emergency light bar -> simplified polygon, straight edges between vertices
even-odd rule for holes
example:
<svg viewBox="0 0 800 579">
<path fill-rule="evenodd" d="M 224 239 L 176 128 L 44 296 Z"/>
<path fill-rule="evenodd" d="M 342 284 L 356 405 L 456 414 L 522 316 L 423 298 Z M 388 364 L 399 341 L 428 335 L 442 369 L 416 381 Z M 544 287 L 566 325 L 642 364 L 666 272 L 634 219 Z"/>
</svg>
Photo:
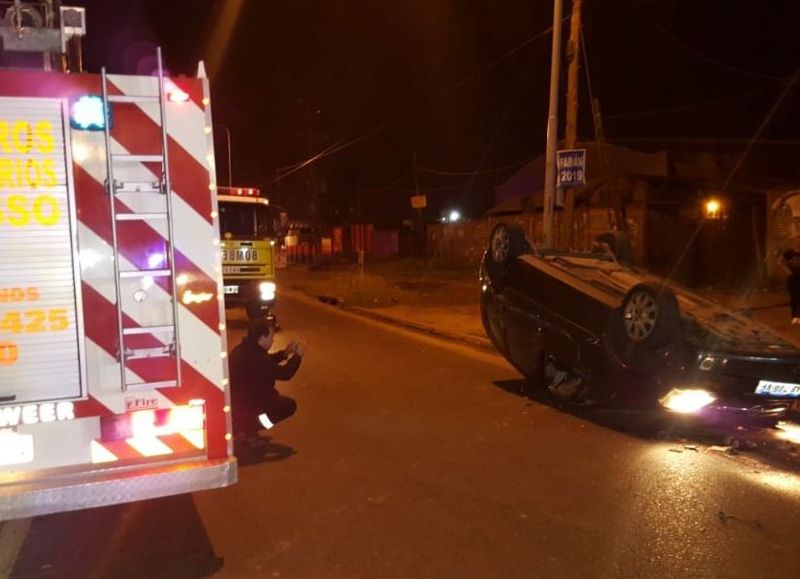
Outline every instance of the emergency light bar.
<svg viewBox="0 0 800 579">
<path fill-rule="evenodd" d="M 71 104 L 70 111 L 70 124 L 73 129 L 85 131 L 103 131 L 106 127 L 106 121 L 112 127 L 112 113 L 110 107 L 107 112 L 102 97 L 94 95 L 86 95 L 80 97 Z"/>
<path fill-rule="evenodd" d="M 257 188 L 229 187 L 218 187 L 218 193 L 222 195 L 226 195 L 248 197 L 259 197 L 262 192 Z"/>
<path fill-rule="evenodd" d="M 175 103 L 182 103 L 187 102 L 190 98 L 189 94 L 177 87 L 171 90 L 168 94 L 168 101 Z"/>
</svg>

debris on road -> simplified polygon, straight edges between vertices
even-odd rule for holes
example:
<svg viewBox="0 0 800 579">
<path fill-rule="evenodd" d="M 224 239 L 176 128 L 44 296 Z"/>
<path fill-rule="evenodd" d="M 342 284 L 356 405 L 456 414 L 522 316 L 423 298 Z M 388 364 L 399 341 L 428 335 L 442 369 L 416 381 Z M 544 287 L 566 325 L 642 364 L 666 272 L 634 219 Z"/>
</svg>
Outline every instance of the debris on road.
<svg viewBox="0 0 800 579">
<path fill-rule="evenodd" d="M 760 530 L 765 530 L 764 525 L 757 519 L 746 519 L 733 515 L 726 513 L 723 511 L 718 511 L 717 516 L 722 523 L 726 525 L 728 521 L 735 521 L 752 528 Z"/>
</svg>

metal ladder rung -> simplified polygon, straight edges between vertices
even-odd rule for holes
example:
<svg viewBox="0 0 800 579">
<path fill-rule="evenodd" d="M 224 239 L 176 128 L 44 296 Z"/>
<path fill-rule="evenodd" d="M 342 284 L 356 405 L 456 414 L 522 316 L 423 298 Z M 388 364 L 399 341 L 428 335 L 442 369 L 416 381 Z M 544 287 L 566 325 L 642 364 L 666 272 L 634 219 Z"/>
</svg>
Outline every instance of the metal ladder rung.
<svg viewBox="0 0 800 579">
<path fill-rule="evenodd" d="M 142 103 L 159 103 L 159 97 L 150 95 L 108 95 L 108 101 L 114 103 L 131 103 L 135 104 Z"/>
<path fill-rule="evenodd" d="M 112 154 L 111 156 L 113 161 L 116 162 L 143 163 L 162 163 L 165 158 L 161 155 L 144 155 L 122 154 Z"/>
<path fill-rule="evenodd" d="M 125 221 L 148 220 L 163 220 L 168 218 L 168 214 L 163 212 L 157 213 L 116 213 L 116 221 Z"/>
<path fill-rule="evenodd" d="M 125 356 L 125 360 L 136 360 L 158 358 L 170 357 L 174 356 L 174 351 L 169 345 L 159 348 L 126 349 Z"/>
<path fill-rule="evenodd" d="M 114 153 L 110 122 L 105 124 L 104 131 L 106 174 L 106 189 L 111 201 L 111 244 L 115 256 L 120 256 L 121 252 L 118 230 L 120 222 L 152 219 L 165 220 L 167 233 L 164 237 L 169 241 L 166 264 L 161 265 L 162 269 L 121 271 L 122 259 L 115 257 L 113 262 L 115 279 L 116 315 L 118 337 L 121 347 L 117 355 L 122 391 L 173 387 L 182 384 L 182 373 L 178 291 L 174 242 L 174 212 L 171 180 L 166 88 L 161 47 L 156 50 L 158 95 L 109 95 L 111 85 L 104 66 L 101 70 L 101 87 L 104 106 L 107 112 L 114 102 L 134 104 L 151 103 L 158 105 L 160 122 L 156 121 L 161 134 L 161 145 L 156 154 L 140 154 L 122 149 Z M 122 295 L 123 279 L 140 278 L 152 286 L 153 277 L 168 278 L 171 292 L 170 298 L 172 313 L 171 325 L 130 328 L 124 327 L 125 313 L 123 309 L 126 303 Z M 125 361 L 149 358 L 168 357 L 175 362 L 175 379 L 156 382 L 131 383 L 130 379 L 142 379 L 129 376 Z M 144 211 L 132 213 L 117 213 L 115 200 L 123 193 L 142 193 L 159 194 L 165 196 L 165 207 L 163 212 Z M 154 348 L 124 348 L 125 337 L 135 335 L 160 334 L 165 337 L 167 332 L 172 332 L 172 343 Z M 117 167 L 132 172 L 139 172 L 129 181 L 115 180 L 114 175 Z M 147 164 L 160 164 L 161 174 L 154 177 L 149 173 Z"/>
<path fill-rule="evenodd" d="M 114 189 L 116 194 L 127 193 L 163 193 L 163 190 L 159 182 L 117 182 Z"/>
<path fill-rule="evenodd" d="M 167 277 L 173 274 L 170 269 L 163 269 L 161 270 L 137 270 L 121 271 L 119 272 L 120 278 L 129 278 L 152 277 Z"/>
<path fill-rule="evenodd" d="M 178 386 L 178 381 L 174 380 L 165 380 L 167 381 L 152 382 L 130 383 L 127 384 L 127 390 L 138 389 L 151 389 L 166 388 L 170 388 Z"/>
<path fill-rule="evenodd" d="M 123 335 L 139 335 L 155 333 L 160 333 L 165 332 L 174 331 L 175 327 L 174 325 L 165 325 L 161 326 L 148 326 L 132 328 L 123 328 Z"/>
</svg>

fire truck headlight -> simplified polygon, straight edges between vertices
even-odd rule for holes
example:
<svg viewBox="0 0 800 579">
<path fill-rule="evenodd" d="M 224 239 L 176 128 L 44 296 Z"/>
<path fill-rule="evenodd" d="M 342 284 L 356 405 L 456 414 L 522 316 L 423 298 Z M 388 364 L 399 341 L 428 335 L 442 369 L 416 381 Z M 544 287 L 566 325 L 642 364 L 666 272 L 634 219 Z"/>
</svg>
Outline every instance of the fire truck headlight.
<svg viewBox="0 0 800 579">
<path fill-rule="evenodd" d="M 262 301 L 273 301 L 275 298 L 277 288 L 275 282 L 261 282 L 259 285 L 260 296 Z"/>
</svg>

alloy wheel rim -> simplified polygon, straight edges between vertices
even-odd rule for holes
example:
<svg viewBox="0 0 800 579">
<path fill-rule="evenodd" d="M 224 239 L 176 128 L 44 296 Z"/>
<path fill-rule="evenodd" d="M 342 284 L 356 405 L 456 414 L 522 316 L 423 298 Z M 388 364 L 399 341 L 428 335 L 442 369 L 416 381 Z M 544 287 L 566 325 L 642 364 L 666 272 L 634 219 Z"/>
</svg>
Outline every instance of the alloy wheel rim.
<svg viewBox="0 0 800 579">
<path fill-rule="evenodd" d="M 506 228 L 500 228 L 495 231 L 492 241 L 492 257 L 495 262 L 500 263 L 504 261 L 508 254 L 510 246 L 510 239 L 508 231 Z"/>
<path fill-rule="evenodd" d="M 648 292 L 638 292 L 632 296 L 626 305 L 623 313 L 625 330 L 628 336 L 632 339 L 640 341 L 649 337 L 652 333 L 655 327 L 658 315 L 658 306 L 654 297 Z"/>
</svg>

